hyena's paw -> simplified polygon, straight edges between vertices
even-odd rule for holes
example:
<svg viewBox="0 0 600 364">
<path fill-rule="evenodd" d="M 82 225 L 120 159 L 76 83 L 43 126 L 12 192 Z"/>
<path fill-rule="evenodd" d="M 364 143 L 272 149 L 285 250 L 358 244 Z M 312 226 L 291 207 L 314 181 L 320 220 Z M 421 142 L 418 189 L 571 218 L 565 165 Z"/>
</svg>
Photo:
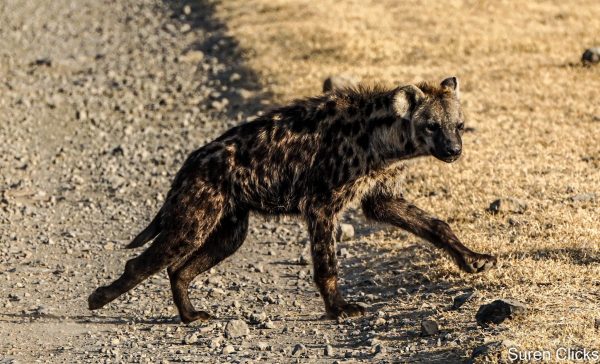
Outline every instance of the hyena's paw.
<svg viewBox="0 0 600 364">
<path fill-rule="evenodd" d="M 340 318 L 344 318 L 360 316 L 364 316 L 366 311 L 364 307 L 358 304 L 353 303 L 349 303 L 343 302 L 332 307 L 328 310 L 327 314 L 328 318 L 335 319 Z"/>
<path fill-rule="evenodd" d="M 98 287 L 88 298 L 88 306 L 90 310 L 95 310 L 101 308 L 113 300 L 110 296 L 108 290 L 104 287 Z"/>
<path fill-rule="evenodd" d="M 208 313 L 204 311 L 193 311 L 193 312 L 180 316 L 182 323 L 187 324 L 200 320 L 201 321 L 205 321 L 209 320 L 213 318 L 213 316 Z"/>
<path fill-rule="evenodd" d="M 477 273 L 484 272 L 496 266 L 497 262 L 497 257 L 487 254 L 483 254 L 475 253 L 473 255 L 463 256 L 462 261 L 460 265 L 462 270 L 468 273 Z"/>
</svg>

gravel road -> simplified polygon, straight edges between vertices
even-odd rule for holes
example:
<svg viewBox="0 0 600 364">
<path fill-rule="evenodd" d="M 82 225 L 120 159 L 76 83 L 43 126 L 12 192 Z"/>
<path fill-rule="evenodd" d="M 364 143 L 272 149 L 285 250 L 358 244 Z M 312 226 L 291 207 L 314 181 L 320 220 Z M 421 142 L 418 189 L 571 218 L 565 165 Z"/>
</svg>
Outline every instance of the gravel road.
<svg viewBox="0 0 600 364">
<path fill-rule="evenodd" d="M 253 73 L 244 67 L 237 42 L 226 35 L 226 27 L 213 18 L 213 4 L 203 1 L 166 3 L 149 0 L 1 0 L 0 5 L 0 265 L 0 363 L 59 362 L 247 362 L 456 361 L 465 358 L 464 342 L 447 327 L 439 337 L 420 337 L 420 320 L 427 317 L 443 321 L 454 294 L 468 288 L 462 280 L 436 279 L 427 272 L 431 260 L 444 260 L 434 250 L 403 233 L 369 227 L 352 212 L 345 218 L 355 226 L 356 236 L 339 244 L 343 289 L 349 298 L 369 305 L 366 317 L 338 322 L 322 319 L 323 307 L 313 283 L 307 259 L 307 236 L 301 221 L 252 217 L 250 236 L 239 253 L 194 281 L 191 297 L 197 308 L 211 312 L 217 319 L 187 326 L 180 323 L 171 298 L 166 272 L 155 276 L 98 312 L 87 311 L 87 296 L 96 286 L 107 283 L 120 274 L 127 259 L 140 252 L 122 249 L 157 211 L 174 175 L 188 153 L 268 105 L 268 95 L 261 94 Z M 442 290 L 448 294 L 432 297 L 430 293 Z"/>
</svg>

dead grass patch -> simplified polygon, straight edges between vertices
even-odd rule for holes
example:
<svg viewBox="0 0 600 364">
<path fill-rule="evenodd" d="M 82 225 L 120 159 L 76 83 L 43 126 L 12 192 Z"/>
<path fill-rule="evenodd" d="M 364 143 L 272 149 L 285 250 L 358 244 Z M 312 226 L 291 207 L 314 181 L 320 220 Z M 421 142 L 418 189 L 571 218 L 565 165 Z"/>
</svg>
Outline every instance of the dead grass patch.
<svg viewBox="0 0 600 364">
<path fill-rule="evenodd" d="M 536 309 L 525 320 L 505 323 L 496 336 L 513 340 L 521 347 L 532 349 L 550 349 L 563 346 L 600 348 L 600 333 L 594 329 L 594 318 L 600 318 L 600 170 L 597 165 L 600 158 L 600 67 L 581 67 L 578 59 L 585 48 L 600 45 L 600 2 L 591 0 L 570 2 L 558 1 L 369 1 L 347 0 L 340 1 L 228 0 L 219 4 L 219 13 L 244 48 L 249 65 L 260 74 L 263 85 L 273 93 L 277 102 L 319 93 L 323 79 L 330 74 L 352 74 L 369 83 L 402 84 L 457 75 L 461 78 L 465 109 L 468 113 L 468 125 L 476 130 L 464 136 L 465 153 L 459 162 L 449 166 L 429 158 L 412 162 L 405 192 L 420 206 L 450 220 L 466 244 L 479 251 L 492 252 L 501 257 L 501 267 L 481 277 L 459 276 L 464 283 L 479 287 L 486 298 L 511 297 L 528 303 Z M 523 214 L 501 213 L 493 216 L 485 211 L 493 200 L 513 196 L 529 206 Z M 457 275 L 450 262 L 445 261 L 433 269 L 433 276 Z M 596 201 L 572 201 L 573 195 L 596 192 Z M 476 330 L 467 333 L 465 350 L 482 335 Z M 451 314 L 448 318 L 455 326 L 471 317 Z"/>
</svg>

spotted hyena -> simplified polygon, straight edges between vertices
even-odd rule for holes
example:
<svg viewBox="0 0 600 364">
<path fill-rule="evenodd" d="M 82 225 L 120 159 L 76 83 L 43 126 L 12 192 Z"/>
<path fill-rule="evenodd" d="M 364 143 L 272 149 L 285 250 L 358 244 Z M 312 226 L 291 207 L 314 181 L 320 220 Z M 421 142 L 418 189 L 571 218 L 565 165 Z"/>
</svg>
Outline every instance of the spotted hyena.
<svg viewBox="0 0 600 364">
<path fill-rule="evenodd" d="M 326 313 L 331 318 L 364 314 L 362 306 L 345 301 L 338 288 L 335 236 L 338 217 L 352 201 L 358 201 L 368 219 L 395 225 L 429 241 L 449 254 L 463 271 L 470 272 L 484 271 L 495 265 L 495 257 L 474 252 L 463 245 L 445 222 L 420 209 L 404 199 L 395 181 L 406 159 L 430 155 L 449 163 L 458 159 L 462 149 L 463 116 L 459 101 L 458 78 L 450 77 L 437 84 L 424 83 L 388 89 L 364 88 L 337 90 L 317 97 L 301 100 L 271 111 L 254 121 L 234 127 L 210 143 L 191 153 L 176 176 L 164 204 L 152 222 L 127 246 L 132 249 L 153 240 L 149 248 L 137 257 L 126 262 L 123 275 L 110 285 L 97 288 L 89 297 L 89 308 L 93 310 L 104 306 L 163 268 L 168 270 L 173 297 L 182 321 L 186 323 L 210 317 L 208 313 L 195 310 L 188 297 L 188 285 L 199 274 L 211 268 L 235 252 L 242 244 L 247 234 L 249 213 L 254 212 L 273 215 L 284 214 L 300 215 L 306 223 L 310 237 L 315 281 L 324 301 Z"/>
</svg>

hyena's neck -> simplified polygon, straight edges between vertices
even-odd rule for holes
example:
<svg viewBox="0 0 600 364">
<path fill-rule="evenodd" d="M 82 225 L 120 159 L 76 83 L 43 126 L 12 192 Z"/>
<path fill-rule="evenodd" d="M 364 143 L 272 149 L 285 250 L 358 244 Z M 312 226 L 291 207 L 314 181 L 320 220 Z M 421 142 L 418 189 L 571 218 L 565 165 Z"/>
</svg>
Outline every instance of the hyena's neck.
<svg viewBox="0 0 600 364">
<path fill-rule="evenodd" d="M 395 162 L 401 160 L 413 158 L 425 154 L 417 146 L 412 135 L 411 121 L 406 118 L 399 117 L 391 107 L 379 109 L 372 117 L 367 120 L 368 127 L 371 131 L 372 144 L 371 142 L 372 151 L 375 163 L 384 166 Z"/>
</svg>

